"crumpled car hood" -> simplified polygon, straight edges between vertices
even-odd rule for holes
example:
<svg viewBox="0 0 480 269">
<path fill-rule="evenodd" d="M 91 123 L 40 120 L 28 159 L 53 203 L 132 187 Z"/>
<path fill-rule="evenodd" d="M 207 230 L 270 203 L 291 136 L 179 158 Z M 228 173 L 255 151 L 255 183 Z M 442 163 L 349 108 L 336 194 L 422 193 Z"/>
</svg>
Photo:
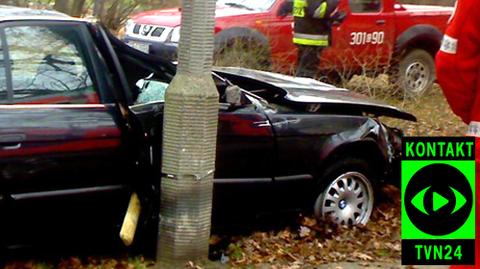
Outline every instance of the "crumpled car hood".
<svg viewBox="0 0 480 269">
<path fill-rule="evenodd" d="M 335 107 L 348 109 L 353 108 L 375 116 L 385 116 L 412 121 L 416 121 L 416 116 L 392 106 L 370 99 L 364 96 L 350 91 L 346 89 L 338 88 L 332 85 L 308 78 L 294 77 L 275 73 L 235 67 L 215 67 L 214 71 L 220 73 L 226 73 L 232 75 L 236 75 L 265 82 L 285 91 L 283 98 L 291 102 L 326 105 L 335 105 Z"/>
</svg>

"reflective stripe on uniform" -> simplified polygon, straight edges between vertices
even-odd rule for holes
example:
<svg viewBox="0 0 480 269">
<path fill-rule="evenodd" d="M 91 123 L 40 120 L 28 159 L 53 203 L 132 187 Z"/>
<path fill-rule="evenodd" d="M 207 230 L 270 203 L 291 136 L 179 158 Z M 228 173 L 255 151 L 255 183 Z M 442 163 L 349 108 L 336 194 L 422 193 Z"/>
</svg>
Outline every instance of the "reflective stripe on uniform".
<svg viewBox="0 0 480 269">
<path fill-rule="evenodd" d="M 294 38 L 302 39 L 317 40 L 324 40 L 328 41 L 329 37 L 328 35 L 318 35 L 310 34 L 294 33 Z"/>
<path fill-rule="evenodd" d="M 294 0 L 293 6 L 293 10 L 292 15 L 295 17 L 305 17 L 305 9 L 307 6 L 308 5 L 306 0 Z"/>
<path fill-rule="evenodd" d="M 471 121 L 468 127 L 467 136 L 480 137 L 480 122 L 473 121 Z"/>
<path fill-rule="evenodd" d="M 327 35 L 314 35 L 310 34 L 295 33 L 294 32 L 293 43 L 301 45 L 320 46 L 328 47 L 329 45 L 329 36 Z"/>
<path fill-rule="evenodd" d="M 315 11 L 313 15 L 314 19 L 315 18 L 321 19 L 324 18 L 327 10 L 327 2 L 323 2 Z"/>
<path fill-rule="evenodd" d="M 329 41 L 327 40 L 313 40 L 309 39 L 293 38 L 293 43 L 300 45 L 318 46 L 327 47 L 329 46 Z"/>
</svg>

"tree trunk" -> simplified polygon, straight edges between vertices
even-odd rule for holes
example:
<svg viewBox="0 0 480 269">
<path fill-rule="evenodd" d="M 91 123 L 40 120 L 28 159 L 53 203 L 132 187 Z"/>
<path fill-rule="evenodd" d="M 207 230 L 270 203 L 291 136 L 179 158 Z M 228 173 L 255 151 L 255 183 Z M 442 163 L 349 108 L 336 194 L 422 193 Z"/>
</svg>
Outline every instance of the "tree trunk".
<svg viewBox="0 0 480 269">
<path fill-rule="evenodd" d="M 208 252 L 210 232 L 216 145 L 219 99 L 217 90 L 211 74 L 214 44 L 214 26 L 215 0 L 183 0 L 182 19 L 177 73 L 168 88 L 164 108 L 162 166 L 160 217 L 157 253 L 160 268 L 182 268 L 187 261 L 207 260 Z"/>
<path fill-rule="evenodd" d="M 18 6 L 23 7 L 27 6 L 27 2 L 23 0 L 0 0 L 0 5 L 5 5 Z"/>
<path fill-rule="evenodd" d="M 93 16 L 97 17 L 97 18 L 101 17 L 103 13 L 105 0 L 94 0 L 94 5 Z"/>
<path fill-rule="evenodd" d="M 75 0 L 73 3 L 73 5 L 70 14 L 75 17 L 80 17 L 83 15 L 83 11 L 86 0 Z"/>
<path fill-rule="evenodd" d="M 62 12 L 70 15 L 70 1 L 68 0 L 56 0 L 54 5 L 54 9 L 60 12 Z"/>
</svg>

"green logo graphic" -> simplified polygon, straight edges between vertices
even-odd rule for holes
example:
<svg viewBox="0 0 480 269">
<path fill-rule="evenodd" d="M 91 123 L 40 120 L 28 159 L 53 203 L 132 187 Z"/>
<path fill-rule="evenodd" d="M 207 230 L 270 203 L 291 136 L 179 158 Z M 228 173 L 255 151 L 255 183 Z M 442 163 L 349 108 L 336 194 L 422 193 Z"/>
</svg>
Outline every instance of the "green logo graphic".
<svg viewBox="0 0 480 269">
<path fill-rule="evenodd" d="M 427 215 L 428 215 L 424 207 L 424 198 L 426 191 L 430 189 L 430 187 L 427 187 L 416 195 L 412 200 L 412 204 L 419 210 L 423 213 Z"/>
<path fill-rule="evenodd" d="M 435 192 L 433 192 L 433 210 L 436 211 L 444 206 L 449 203 L 449 200 L 448 200 L 439 194 Z"/>
<path fill-rule="evenodd" d="M 432 187 L 427 187 L 416 195 L 411 202 L 418 210 L 427 215 L 430 215 L 425 209 L 424 200 L 425 202 L 425 193 Z M 449 203 L 449 200 L 437 192 L 433 192 L 433 211 L 437 211 Z M 453 192 L 455 196 L 455 200 L 456 202 L 455 207 L 452 213 L 453 214 L 465 205 L 467 201 L 464 195 L 463 195 L 458 191 L 451 187 L 450 188 Z"/>
<path fill-rule="evenodd" d="M 403 161 L 402 166 L 402 239 L 475 239 L 475 221 L 473 188 L 475 180 L 475 168 L 471 161 Z"/>
<path fill-rule="evenodd" d="M 467 202 L 466 198 L 459 192 L 453 188 L 451 186 L 451 188 L 455 195 L 456 205 L 454 211 L 451 213 L 453 214 L 463 207 Z"/>
<path fill-rule="evenodd" d="M 425 138 L 408 138 L 403 141 L 403 157 L 401 170 L 402 212 L 402 264 L 472 264 L 474 260 L 475 218 L 475 170 L 474 141 L 470 138 Z M 452 256 L 446 254 L 451 252 L 456 254 Z"/>
</svg>

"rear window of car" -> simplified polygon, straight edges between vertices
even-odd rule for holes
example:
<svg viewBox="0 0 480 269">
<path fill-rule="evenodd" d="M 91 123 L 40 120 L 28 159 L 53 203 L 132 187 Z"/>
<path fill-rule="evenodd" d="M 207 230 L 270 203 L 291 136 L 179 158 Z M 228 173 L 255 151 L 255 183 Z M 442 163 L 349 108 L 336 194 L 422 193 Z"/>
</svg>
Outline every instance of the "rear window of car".
<svg viewBox="0 0 480 269">
<path fill-rule="evenodd" d="M 87 68 L 86 60 L 84 55 L 79 31 L 75 27 L 64 25 L 50 25 L 42 26 L 33 25 L 29 26 L 14 26 L 5 28 L 4 31 L 8 52 L 12 80 L 11 97 L 10 103 L 30 103 L 49 104 L 53 103 L 70 104 L 99 103 L 99 99 Z M 3 63 L 0 67 L 0 71 L 8 67 Z M 9 91 L 4 86 L 4 92 Z M 4 76 L 3 80 L 8 79 Z"/>
<path fill-rule="evenodd" d="M 379 12 L 381 9 L 381 0 L 350 0 L 350 8 L 353 13 L 360 13 Z"/>
</svg>

